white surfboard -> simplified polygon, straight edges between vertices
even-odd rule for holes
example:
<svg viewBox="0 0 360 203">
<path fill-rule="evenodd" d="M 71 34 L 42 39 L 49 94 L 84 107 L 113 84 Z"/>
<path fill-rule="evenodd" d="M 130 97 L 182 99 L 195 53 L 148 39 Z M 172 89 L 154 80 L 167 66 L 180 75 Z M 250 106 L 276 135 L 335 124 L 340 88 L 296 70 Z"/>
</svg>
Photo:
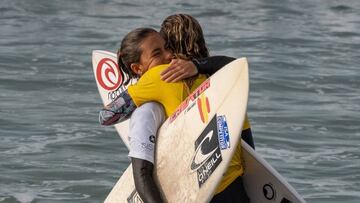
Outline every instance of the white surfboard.
<svg viewBox="0 0 360 203">
<path fill-rule="evenodd" d="M 102 100 L 104 105 L 111 103 L 120 93 L 127 89 L 127 86 L 123 86 L 122 83 L 127 80 L 127 75 L 122 72 L 118 67 L 117 62 L 117 58 L 116 54 L 106 51 L 99 50 L 95 50 L 92 54 L 92 58 L 93 70 L 98 89 Z M 127 120 L 122 122 L 115 125 L 117 131 L 125 145 L 129 148 L 128 134 L 129 128 L 129 120 Z"/>
<path fill-rule="evenodd" d="M 231 158 L 238 140 L 245 114 L 248 94 L 248 71 L 246 59 L 242 58 L 230 63 L 215 74 L 195 91 L 187 100 L 180 105 L 179 110 L 162 125 L 157 138 L 155 161 L 155 177 L 164 198 L 169 202 L 209 202 Z M 242 142 L 246 171 L 244 177 L 245 188 L 252 202 L 258 203 L 265 202 L 277 202 L 281 203 L 294 202 L 305 202 L 299 194 L 263 159 L 250 147 L 246 143 Z M 93 67 L 100 94 L 103 100 L 104 104 L 108 104 L 118 93 L 127 87 L 121 87 L 121 83 L 124 79 L 116 64 L 116 54 L 104 51 L 93 51 Z M 131 164 L 115 186 L 105 201 L 106 203 L 119 202 L 142 202 L 137 194 L 134 185 Z M 115 125 L 124 143 L 128 146 L 128 121 Z M 209 150 L 206 154 L 201 153 L 200 146 Z M 209 143 L 212 147 L 205 147 Z M 216 143 L 216 147 L 212 144 Z"/>
</svg>

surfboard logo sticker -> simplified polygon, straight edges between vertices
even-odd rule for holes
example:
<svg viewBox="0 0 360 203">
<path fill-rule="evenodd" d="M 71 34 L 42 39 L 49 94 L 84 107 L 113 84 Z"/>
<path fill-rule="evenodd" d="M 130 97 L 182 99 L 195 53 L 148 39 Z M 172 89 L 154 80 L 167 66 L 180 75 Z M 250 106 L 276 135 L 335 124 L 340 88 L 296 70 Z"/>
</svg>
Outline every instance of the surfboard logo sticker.
<svg viewBox="0 0 360 203">
<path fill-rule="evenodd" d="M 227 123 L 226 118 L 223 114 L 222 116 L 218 116 L 217 119 L 218 134 L 219 144 L 220 149 L 223 150 L 230 148 L 230 137 Z"/>
<path fill-rule="evenodd" d="M 265 184 L 263 187 L 263 193 L 264 197 L 268 200 L 274 200 L 276 197 L 276 191 L 271 183 L 267 183 L 269 184 Z"/>
<path fill-rule="evenodd" d="M 222 160 L 221 152 L 219 147 L 218 134 L 216 115 L 215 115 L 198 138 L 197 139 L 194 144 L 195 146 L 195 151 L 193 156 L 191 165 L 190 167 L 192 172 L 197 172 L 198 182 L 200 188 L 208 179 L 219 165 Z"/>
<path fill-rule="evenodd" d="M 192 170 L 196 170 L 200 168 L 207 160 L 209 160 L 214 153 L 217 149 L 217 148 L 212 149 L 212 151 L 202 151 L 202 146 L 204 143 L 205 142 L 211 142 L 211 139 L 213 139 L 213 135 L 214 131 L 213 129 L 212 131 L 208 132 L 205 137 L 201 140 L 195 152 L 195 157 L 194 155 L 193 161 L 191 167 Z"/>
<path fill-rule="evenodd" d="M 207 123 L 208 121 L 208 115 L 210 112 L 210 106 L 208 97 L 204 94 L 206 93 L 202 93 L 197 100 L 197 104 L 201 120 L 203 123 Z"/>
<path fill-rule="evenodd" d="M 104 89 L 108 91 L 113 91 L 117 89 L 122 85 L 123 81 L 124 75 L 120 70 L 116 62 L 113 60 L 109 58 L 104 58 L 99 61 L 99 62 L 96 69 L 96 78 L 100 86 Z"/>
<path fill-rule="evenodd" d="M 127 202 L 130 203 L 143 203 L 143 202 L 136 190 L 133 190 L 133 191 L 127 199 Z"/>
</svg>

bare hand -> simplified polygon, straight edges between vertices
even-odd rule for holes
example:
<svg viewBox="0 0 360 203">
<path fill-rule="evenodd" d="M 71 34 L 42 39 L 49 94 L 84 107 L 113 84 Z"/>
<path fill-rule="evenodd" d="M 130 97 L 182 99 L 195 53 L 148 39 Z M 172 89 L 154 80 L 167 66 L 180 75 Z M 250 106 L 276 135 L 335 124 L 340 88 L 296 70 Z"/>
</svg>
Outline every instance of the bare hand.
<svg viewBox="0 0 360 203">
<path fill-rule="evenodd" d="M 172 60 L 169 67 L 163 71 L 161 73 L 161 79 L 165 81 L 166 82 L 177 82 L 184 79 L 191 77 L 197 74 L 199 72 L 198 71 L 195 65 L 192 61 L 188 60 L 178 59 L 172 59 Z"/>
</svg>

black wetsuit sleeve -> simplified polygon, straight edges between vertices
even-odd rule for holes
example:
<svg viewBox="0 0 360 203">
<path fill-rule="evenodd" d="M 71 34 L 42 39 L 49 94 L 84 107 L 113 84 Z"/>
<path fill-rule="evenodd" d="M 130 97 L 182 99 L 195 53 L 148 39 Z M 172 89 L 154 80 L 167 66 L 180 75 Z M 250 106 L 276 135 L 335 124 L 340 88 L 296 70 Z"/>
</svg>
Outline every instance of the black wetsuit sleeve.
<svg viewBox="0 0 360 203">
<path fill-rule="evenodd" d="M 219 70 L 224 66 L 234 60 L 235 60 L 235 58 L 226 56 L 210 56 L 212 57 L 208 57 L 200 59 L 194 59 L 192 60 L 195 65 L 197 68 L 199 73 L 202 74 L 206 74 L 211 75 L 215 73 L 215 72 Z"/>
<path fill-rule="evenodd" d="M 143 201 L 145 203 L 161 203 L 163 202 L 158 188 L 154 181 L 153 174 L 153 167 L 154 167 L 152 163 L 143 159 L 131 158 L 132 166 L 133 170 L 133 174 L 135 185 L 135 187 L 139 195 Z"/>
</svg>

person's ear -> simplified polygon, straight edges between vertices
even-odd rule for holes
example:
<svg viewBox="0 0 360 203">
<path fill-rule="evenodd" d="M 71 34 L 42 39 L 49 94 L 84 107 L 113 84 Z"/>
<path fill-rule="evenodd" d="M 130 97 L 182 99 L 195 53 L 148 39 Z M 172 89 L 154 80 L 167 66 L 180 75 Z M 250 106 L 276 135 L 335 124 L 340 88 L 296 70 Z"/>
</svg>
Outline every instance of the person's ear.
<svg viewBox="0 0 360 203">
<path fill-rule="evenodd" d="M 141 65 L 137 63 L 132 63 L 130 66 L 131 70 L 136 74 L 140 76 L 142 75 L 142 72 Z"/>
</svg>

